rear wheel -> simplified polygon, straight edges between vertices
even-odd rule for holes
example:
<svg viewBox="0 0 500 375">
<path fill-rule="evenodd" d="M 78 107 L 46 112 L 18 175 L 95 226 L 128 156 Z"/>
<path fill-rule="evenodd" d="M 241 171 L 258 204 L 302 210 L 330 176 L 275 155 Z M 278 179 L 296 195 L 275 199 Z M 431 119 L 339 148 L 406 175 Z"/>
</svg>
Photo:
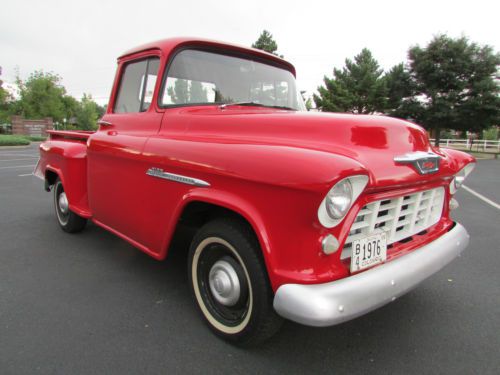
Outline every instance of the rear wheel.
<svg viewBox="0 0 500 375">
<path fill-rule="evenodd" d="M 53 189 L 55 210 L 57 219 L 60 226 L 65 232 L 71 233 L 75 233 L 80 231 L 84 229 L 86 225 L 87 220 L 79 216 L 70 210 L 68 200 L 64 188 L 60 179 L 58 178 L 55 183 Z"/>
<path fill-rule="evenodd" d="M 268 280 L 268 276 L 262 258 L 261 250 L 251 231 L 245 224 L 235 221 L 224 219 L 218 219 L 203 226 L 194 237 L 190 250 L 188 270 L 192 289 L 198 307 L 205 321 L 216 334 L 227 340 L 237 344 L 248 345 L 254 345 L 272 336 L 280 328 L 282 320 L 275 312 L 273 308 L 273 293 Z"/>
</svg>

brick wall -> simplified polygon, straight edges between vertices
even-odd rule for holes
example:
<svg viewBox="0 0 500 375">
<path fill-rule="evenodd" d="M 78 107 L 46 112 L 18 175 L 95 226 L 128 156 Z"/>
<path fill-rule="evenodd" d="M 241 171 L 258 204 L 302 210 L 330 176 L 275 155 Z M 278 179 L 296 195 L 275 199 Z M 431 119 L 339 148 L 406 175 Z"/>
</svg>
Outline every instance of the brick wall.
<svg viewBox="0 0 500 375">
<path fill-rule="evenodd" d="M 25 119 L 21 116 L 12 116 L 11 120 L 12 124 L 12 134 L 26 135 L 35 136 L 46 136 L 48 135 L 46 131 L 53 129 L 53 120 L 51 117 L 39 120 L 35 120 Z"/>
</svg>

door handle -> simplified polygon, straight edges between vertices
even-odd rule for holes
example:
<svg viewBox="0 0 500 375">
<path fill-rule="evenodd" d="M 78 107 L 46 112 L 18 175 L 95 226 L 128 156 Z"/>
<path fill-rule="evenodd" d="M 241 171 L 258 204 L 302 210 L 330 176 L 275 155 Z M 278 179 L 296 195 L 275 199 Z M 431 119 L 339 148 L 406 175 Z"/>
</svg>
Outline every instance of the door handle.
<svg viewBox="0 0 500 375">
<path fill-rule="evenodd" d="M 98 121 L 98 124 L 104 126 L 113 126 L 113 123 L 101 119 L 101 120 Z"/>
</svg>

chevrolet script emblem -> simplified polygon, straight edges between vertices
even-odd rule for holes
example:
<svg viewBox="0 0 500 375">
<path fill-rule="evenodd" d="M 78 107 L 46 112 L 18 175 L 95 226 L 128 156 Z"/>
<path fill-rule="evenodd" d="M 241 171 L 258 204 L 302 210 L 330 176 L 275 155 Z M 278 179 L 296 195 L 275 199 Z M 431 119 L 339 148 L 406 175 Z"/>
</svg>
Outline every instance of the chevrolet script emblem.
<svg viewBox="0 0 500 375">
<path fill-rule="evenodd" d="M 419 151 L 410 153 L 394 157 L 394 161 L 399 164 L 412 164 L 417 171 L 419 173 L 423 175 L 437 172 L 439 169 L 439 164 L 440 156 L 436 154 L 431 152 L 426 152 Z"/>
</svg>

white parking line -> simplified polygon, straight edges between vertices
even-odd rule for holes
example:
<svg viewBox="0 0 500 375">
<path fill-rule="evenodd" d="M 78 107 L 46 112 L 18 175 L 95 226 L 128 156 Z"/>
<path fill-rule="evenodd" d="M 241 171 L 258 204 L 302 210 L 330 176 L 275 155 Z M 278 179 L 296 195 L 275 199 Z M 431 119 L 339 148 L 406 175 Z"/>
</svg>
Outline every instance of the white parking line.
<svg viewBox="0 0 500 375">
<path fill-rule="evenodd" d="M 34 153 L 36 154 L 17 153 L 9 153 L 1 152 L 0 150 L 0 156 L 11 156 L 28 157 L 38 157 L 38 154 Z"/>
<path fill-rule="evenodd" d="M 462 185 L 463 188 L 470 193 L 480 199 L 492 206 L 500 210 L 500 205 L 486 197 L 470 188 L 464 185 Z"/>
<path fill-rule="evenodd" d="M 19 177 L 30 176 L 35 175 L 32 173 L 28 173 L 30 174 L 22 174 L 18 175 Z"/>
<path fill-rule="evenodd" d="M 0 162 L 13 161 L 24 161 L 28 160 L 37 159 L 37 157 L 33 157 L 29 158 L 15 159 L 6 159 L 0 160 Z"/>
<path fill-rule="evenodd" d="M 18 166 L 14 166 L 0 167 L 0 169 L 7 169 L 20 168 L 35 167 L 35 165 L 22 165 Z"/>
</svg>

